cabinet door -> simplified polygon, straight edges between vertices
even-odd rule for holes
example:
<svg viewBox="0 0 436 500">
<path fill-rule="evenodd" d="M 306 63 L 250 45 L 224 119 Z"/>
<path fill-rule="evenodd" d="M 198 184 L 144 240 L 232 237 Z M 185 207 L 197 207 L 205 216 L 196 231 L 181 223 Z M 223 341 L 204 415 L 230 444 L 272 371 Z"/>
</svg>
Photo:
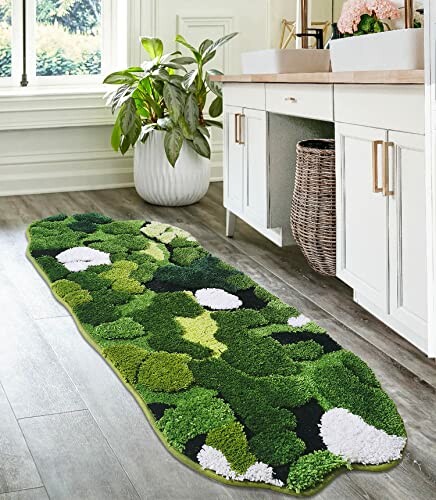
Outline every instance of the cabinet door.
<svg viewBox="0 0 436 500">
<path fill-rule="evenodd" d="M 362 295 L 382 311 L 388 312 L 388 198 L 383 196 L 381 192 L 374 193 L 374 166 L 378 166 L 377 186 L 381 186 L 382 154 L 382 142 L 388 139 L 386 130 L 337 123 L 336 131 L 337 164 L 336 168 L 337 180 L 337 276 L 353 288 L 357 294 Z"/>
<path fill-rule="evenodd" d="M 267 115 L 265 111 L 261 111 L 249 109 L 244 109 L 241 122 L 242 126 L 242 135 L 245 144 L 244 153 L 244 216 L 250 221 L 263 227 L 267 228 L 268 212 L 268 191 L 267 180 L 268 165 L 267 150 Z"/>
<path fill-rule="evenodd" d="M 231 211 L 238 215 L 242 214 L 243 208 L 243 196 L 244 190 L 243 186 L 244 180 L 244 146 L 240 140 L 242 136 L 239 128 L 240 120 L 243 110 L 241 108 L 230 106 L 224 106 L 224 170 L 223 174 L 224 180 L 224 206 Z"/>
<path fill-rule="evenodd" d="M 389 187 L 392 193 L 389 199 L 390 222 L 389 226 L 390 258 L 390 312 L 391 316 L 406 326 L 410 341 L 422 348 L 427 346 L 426 338 L 427 306 L 426 208 L 425 189 L 425 137 L 420 135 L 395 132 L 389 132 L 389 139 L 391 146 L 390 160 L 389 164 L 390 176 Z M 407 331 L 402 331 L 407 335 Z"/>
</svg>

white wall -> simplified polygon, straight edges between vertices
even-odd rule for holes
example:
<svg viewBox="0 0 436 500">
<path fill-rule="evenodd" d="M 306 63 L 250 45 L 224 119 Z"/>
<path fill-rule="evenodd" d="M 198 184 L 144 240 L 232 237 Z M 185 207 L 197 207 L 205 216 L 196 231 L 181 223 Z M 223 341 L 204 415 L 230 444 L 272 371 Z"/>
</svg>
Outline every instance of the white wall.
<svg viewBox="0 0 436 500">
<path fill-rule="evenodd" d="M 426 142 L 426 169 L 427 201 L 427 210 L 428 218 L 427 222 L 428 242 L 429 277 L 428 281 L 429 303 L 429 330 L 430 334 L 429 345 L 429 356 L 436 357 L 436 7 L 433 0 L 425 0 L 426 58 L 426 109 L 432 111 L 427 113 L 426 130 L 427 141 Z"/>
<path fill-rule="evenodd" d="M 110 126 L 113 120 L 102 99 L 104 91 L 100 89 L 86 89 L 79 92 L 71 91 L 60 93 L 54 89 L 48 97 L 35 88 L 16 89 L 15 95 L 0 96 L 0 195 L 35 193 L 131 186 L 133 182 L 131 152 L 124 157 L 110 149 Z M 240 72 L 239 55 L 241 51 L 277 46 L 280 36 L 280 22 L 282 17 L 295 18 L 295 0 L 130 0 L 124 3 L 128 6 L 127 23 L 129 63 L 134 64 L 142 61 L 144 54 L 139 43 L 139 35 L 155 35 L 164 39 L 167 49 L 174 48 L 174 37 L 179 31 L 195 43 L 206 37 L 218 37 L 233 31 L 240 31 L 240 36 L 217 57 L 217 67 L 227 72 Z M 215 133 L 213 139 L 212 178 L 217 181 L 222 175 L 222 141 L 220 133 Z"/>
</svg>

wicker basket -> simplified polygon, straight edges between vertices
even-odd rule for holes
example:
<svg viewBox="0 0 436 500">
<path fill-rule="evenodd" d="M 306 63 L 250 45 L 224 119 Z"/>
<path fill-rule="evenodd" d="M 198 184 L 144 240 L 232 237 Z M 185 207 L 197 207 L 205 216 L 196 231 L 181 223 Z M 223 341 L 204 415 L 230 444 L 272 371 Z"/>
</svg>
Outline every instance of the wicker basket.
<svg viewBox="0 0 436 500">
<path fill-rule="evenodd" d="M 297 150 L 296 174 L 291 213 L 291 226 L 295 240 L 312 268 L 323 275 L 336 275 L 336 196 L 335 173 L 335 140 L 308 140 L 298 143 Z"/>
</svg>

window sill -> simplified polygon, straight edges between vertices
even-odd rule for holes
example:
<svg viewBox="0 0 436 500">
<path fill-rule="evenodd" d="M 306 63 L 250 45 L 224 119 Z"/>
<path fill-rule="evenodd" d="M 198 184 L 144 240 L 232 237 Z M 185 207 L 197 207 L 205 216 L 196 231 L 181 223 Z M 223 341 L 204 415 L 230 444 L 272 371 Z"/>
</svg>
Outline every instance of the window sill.
<svg viewBox="0 0 436 500">
<path fill-rule="evenodd" d="M 46 85 L 26 87 L 0 87 L 0 99 L 7 98 L 21 97 L 58 96 L 71 96 L 94 95 L 104 95 L 113 86 L 102 84 L 89 84 L 87 85 Z"/>
<path fill-rule="evenodd" d="M 68 127 L 113 125 L 113 118 L 110 111 L 106 105 L 103 96 L 112 86 L 97 84 L 99 85 L 63 86 L 48 86 L 15 88 L 0 88 L 0 130 L 14 130 Z"/>
</svg>

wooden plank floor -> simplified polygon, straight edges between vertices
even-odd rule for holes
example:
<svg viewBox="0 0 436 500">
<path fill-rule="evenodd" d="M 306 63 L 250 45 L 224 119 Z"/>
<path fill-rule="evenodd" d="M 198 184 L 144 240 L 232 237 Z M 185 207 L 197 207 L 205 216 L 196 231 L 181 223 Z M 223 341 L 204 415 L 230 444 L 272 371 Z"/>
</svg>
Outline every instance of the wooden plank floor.
<svg viewBox="0 0 436 500">
<path fill-rule="evenodd" d="M 397 405 L 406 423 L 410 441 L 403 462 L 391 472 L 377 474 L 360 472 L 344 473 L 317 496 L 321 499 L 369 499 L 428 500 L 436 498 L 436 365 L 354 303 L 350 289 L 335 279 L 321 277 L 312 272 L 297 249 L 279 249 L 242 223 L 238 223 L 235 239 L 225 239 L 221 184 L 214 184 L 203 201 L 191 207 L 170 209 L 146 205 L 132 189 L 80 192 L 0 198 L 0 305 L 2 316 L 0 331 L 0 500 L 25 499 L 162 499 L 199 500 L 204 498 L 250 500 L 288 497 L 266 491 L 227 487 L 207 479 L 182 465 L 167 452 L 154 434 L 136 403 L 103 360 L 81 337 L 68 313 L 55 301 L 48 288 L 25 257 L 25 228 L 32 221 L 61 211 L 69 213 L 99 211 L 115 218 L 137 218 L 152 219 L 177 225 L 189 231 L 211 252 L 245 272 L 262 285 L 328 329 L 330 334 L 346 348 L 354 352 L 369 364 Z"/>
</svg>

